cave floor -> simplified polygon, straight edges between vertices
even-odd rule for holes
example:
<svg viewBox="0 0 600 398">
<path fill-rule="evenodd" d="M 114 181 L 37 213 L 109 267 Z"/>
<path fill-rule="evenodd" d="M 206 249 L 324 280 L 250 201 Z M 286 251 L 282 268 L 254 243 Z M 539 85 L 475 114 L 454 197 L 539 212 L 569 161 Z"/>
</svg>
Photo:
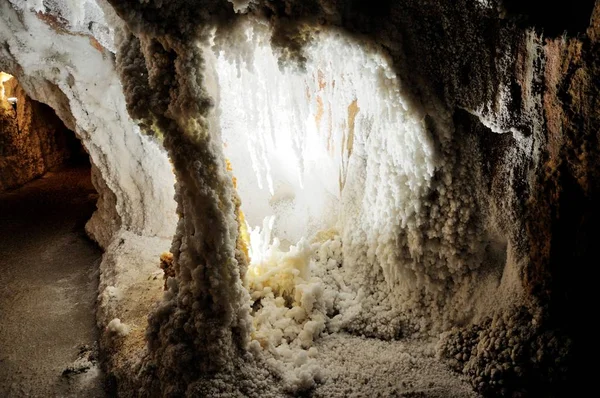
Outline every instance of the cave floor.
<svg viewBox="0 0 600 398">
<path fill-rule="evenodd" d="M 85 236 L 84 226 L 94 210 L 97 195 L 91 183 L 89 168 L 74 168 L 50 173 L 16 190 L 0 195 L 0 397 L 104 397 L 102 375 L 94 360 L 95 356 L 94 347 L 98 336 L 95 319 L 95 305 L 98 283 L 98 268 L 101 257 L 101 250 Z"/>
<path fill-rule="evenodd" d="M 386 341 L 355 336 L 339 333 L 322 338 L 315 343 L 319 351 L 318 361 L 327 376 L 326 381 L 316 387 L 312 396 L 316 398 L 339 397 L 412 397 L 443 398 L 471 398 L 478 397 L 466 379 L 453 372 L 434 357 L 434 342 L 426 342 L 422 340 L 410 340 Z"/>
</svg>

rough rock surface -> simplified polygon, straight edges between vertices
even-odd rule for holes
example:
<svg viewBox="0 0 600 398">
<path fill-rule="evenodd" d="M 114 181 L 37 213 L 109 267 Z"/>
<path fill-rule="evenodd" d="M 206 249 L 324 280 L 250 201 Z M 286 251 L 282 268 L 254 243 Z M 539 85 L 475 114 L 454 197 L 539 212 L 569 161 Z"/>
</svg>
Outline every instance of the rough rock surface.
<svg viewBox="0 0 600 398">
<path fill-rule="evenodd" d="M 2 119 L 0 137 L 0 192 L 20 186 L 52 169 L 65 164 L 78 156 L 78 142 L 72 132 L 68 131 L 52 110 L 45 105 L 29 99 L 15 79 L 10 79 L 4 83 L 4 98 L 0 98 L 1 103 L 0 110 Z M 16 110 L 6 100 L 10 97 L 17 98 Z"/>
<path fill-rule="evenodd" d="M 141 235 L 168 237 L 172 235 L 176 219 L 173 185 L 174 179 L 168 159 L 156 143 L 140 134 L 139 130 L 126 111 L 121 87 L 114 69 L 114 56 L 105 46 L 110 47 L 111 39 L 104 14 L 94 1 L 71 8 L 66 2 L 53 2 L 48 9 L 37 10 L 36 2 L 2 1 L 0 5 L 0 44 L 0 69 L 15 76 L 25 91 L 31 98 L 51 106 L 67 127 L 75 132 L 89 154 L 91 162 L 101 172 L 96 174 L 97 189 L 104 203 L 115 203 L 114 209 L 104 206 L 99 208 L 96 220 L 112 220 L 108 223 L 94 222 L 87 229 L 104 248 L 108 245 L 117 225 Z"/>
<path fill-rule="evenodd" d="M 107 247 L 119 224 L 135 233 L 158 236 L 172 222 L 152 214 L 152 209 L 173 209 L 169 190 L 173 181 L 166 158 L 147 137 L 142 139 L 124 107 L 146 133 L 165 144 L 177 178 L 178 225 L 172 247 L 176 277 L 168 280 L 168 292 L 151 315 L 145 352 L 138 332 L 136 363 L 116 364 L 118 387 L 121 394 L 264 395 L 280 393 L 272 375 L 266 370 L 260 350 L 250 349 L 251 321 L 248 294 L 243 282 L 246 265 L 237 248 L 239 237 L 236 196 L 222 151 L 213 102 L 215 76 L 205 52 L 214 34 L 216 47 L 226 48 L 244 36 L 243 21 L 254 20 L 266 27 L 283 66 L 307 64 L 310 44 L 324 30 L 332 30 L 385 52 L 401 84 L 402 95 L 435 148 L 435 171 L 428 188 L 413 199 L 418 202 L 406 223 L 399 221 L 394 207 L 383 209 L 394 236 L 381 243 L 376 230 L 373 239 L 344 240 L 345 255 L 355 259 L 348 285 L 360 299 L 344 331 L 388 340 L 408 335 L 427 338 L 444 332 L 437 354 L 467 376 L 478 391 L 491 395 L 559 395 L 577 386 L 584 349 L 589 341 L 584 323 L 573 310 L 590 302 L 591 278 L 580 277 L 591 267 L 599 211 L 593 203 L 598 194 L 598 53 L 600 2 L 586 1 L 568 9 L 573 18 L 565 23 L 560 8 L 539 7 L 539 2 L 443 0 L 362 1 L 292 0 L 268 1 L 183 0 L 130 2 L 110 1 L 118 17 L 102 2 L 117 32 L 117 65 L 123 86 L 118 85 L 111 54 L 94 46 L 89 36 L 69 33 L 46 14 L 14 1 L 17 11 L 3 2 L 0 36 L 9 45 L 0 50 L 0 66 L 18 76 L 28 93 L 45 98 L 69 127 L 74 125 L 98 170 L 99 187 L 108 187 L 115 196 L 107 195 L 100 210 L 116 212 L 96 218 L 91 229 L 107 227 L 107 232 L 97 234 Z M 54 52 L 48 43 L 35 43 L 17 34 L 29 29 L 60 40 L 63 52 Z M 44 51 L 55 68 L 75 59 L 67 73 L 32 62 L 26 55 Z M 105 67 L 88 74 L 83 52 Z M 101 77 L 110 83 L 112 103 L 95 84 Z M 382 271 L 391 266 L 406 279 L 392 281 Z M 351 223 L 341 226 L 344 239 L 350 236 Z M 106 102 L 111 103 L 109 111 L 93 115 Z M 102 129 L 108 119 L 115 130 Z M 377 186 L 365 186 L 365 191 L 377 191 Z"/>
<path fill-rule="evenodd" d="M 101 345 L 106 356 L 104 366 L 107 371 L 107 383 L 110 393 L 117 393 L 117 386 L 126 391 L 131 372 L 138 364 L 146 343 L 145 336 L 148 313 L 154 304 L 162 297 L 163 291 L 162 272 L 158 266 L 159 255 L 168 249 L 171 243 L 169 239 L 154 237 L 141 237 L 129 232 L 120 232 L 106 250 L 100 269 L 100 294 L 98 302 L 97 323 L 101 332 Z M 115 318 L 128 329 L 128 334 L 122 335 L 109 331 L 107 327 Z M 131 388 L 128 394 L 134 394 Z"/>
</svg>

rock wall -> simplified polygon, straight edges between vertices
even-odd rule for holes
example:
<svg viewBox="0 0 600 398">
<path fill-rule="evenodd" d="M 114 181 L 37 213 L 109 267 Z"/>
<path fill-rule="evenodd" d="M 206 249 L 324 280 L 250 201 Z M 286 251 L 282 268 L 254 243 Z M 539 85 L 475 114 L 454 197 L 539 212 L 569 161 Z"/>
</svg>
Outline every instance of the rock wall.
<svg viewBox="0 0 600 398">
<path fill-rule="evenodd" d="M 59 13 L 16 1 L 2 3 L 0 67 L 17 76 L 28 94 L 50 104 L 68 127 L 75 130 L 91 155 L 98 190 L 104 199 L 89 226 L 91 232 L 105 247 L 119 228 L 140 234 L 169 236 L 174 222 L 173 177 L 167 157 L 154 142 L 164 140 L 178 180 L 177 197 L 180 220 L 172 247 L 176 277 L 169 281 L 166 298 L 151 315 L 148 333 L 149 350 L 134 370 L 139 377 L 119 381 L 122 394 L 217 394 L 257 395 L 278 390 L 262 369 L 260 352 L 249 350 L 250 310 L 243 282 L 245 263 L 237 248 L 236 195 L 227 171 L 209 87 L 215 83 L 204 52 L 214 34 L 217 45 L 232 46 L 243 36 L 242 23 L 249 18 L 267 26 L 281 65 L 305 66 L 311 41 L 323 30 L 331 30 L 368 44 L 387 54 L 406 103 L 434 145 L 435 169 L 429 185 L 414 199 L 417 205 L 405 220 L 392 216 L 397 209 L 392 205 L 375 218 L 389 215 L 385 237 L 377 230 L 359 225 L 373 239 L 348 239 L 352 224 L 345 224 L 344 259 L 353 259 L 346 277 L 358 300 L 344 331 L 385 339 L 406 335 L 424 337 L 442 335 L 437 354 L 470 378 L 478 391 L 490 395 L 559 395 L 577 385 L 589 336 L 582 318 L 573 310 L 591 302 L 591 278 L 586 278 L 597 237 L 598 153 L 598 52 L 600 5 L 596 4 L 590 28 L 586 29 L 593 3 L 588 1 L 570 9 L 576 16 L 563 26 L 559 8 L 536 7 L 540 2 L 415 0 L 389 1 L 224 1 L 110 1 L 121 20 L 101 2 L 118 34 L 117 60 L 122 87 L 114 70 L 113 54 L 81 26 L 87 19 L 81 8 L 68 7 Z M 130 114 L 151 138 L 143 137 L 125 110 L 125 100 Z M 365 184 L 365 197 L 377 193 L 377 185 Z"/>
<path fill-rule="evenodd" d="M 2 118 L 0 138 L 0 192 L 15 188 L 41 176 L 51 169 L 58 167 L 79 156 L 78 150 L 80 146 L 74 134 L 66 128 L 50 107 L 28 98 L 15 79 L 10 79 L 4 83 L 4 89 L 5 97 L 0 99 L 2 103 Z M 7 102 L 8 97 L 17 98 L 16 108 Z"/>
<path fill-rule="evenodd" d="M 88 233 L 104 247 L 108 246 L 115 231 L 122 228 L 140 235 L 171 237 L 176 220 L 173 184 L 174 179 L 170 164 L 165 153 L 154 140 L 141 136 L 138 128 L 126 112 L 122 89 L 114 69 L 114 55 L 110 50 L 112 43 L 111 29 L 106 25 L 105 18 L 110 18 L 95 1 L 84 1 L 74 5 L 69 2 L 29 2 L 16 0 L 0 2 L 0 69 L 15 76 L 28 96 L 51 107 L 69 129 L 75 132 L 88 153 L 92 164 L 99 172 L 95 173 L 96 188 L 100 196 L 100 206 L 87 227 Z"/>
<path fill-rule="evenodd" d="M 581 325 L 567 309 L 584 303 L 587 289 L 576 289 L 577 274 L 570 271 L 572 264 L 585 264 L 584 256 L 592 254 L 593 223 L 598 214 L 592 204 L 597 191 L 593 178 L 598 163 L 595 74 L 596 21 L 586 35 L 580 23 L 564 25 L 571 30 L 561 38 L 543 34 L 545 26 L 552 35 L 561 32 L 560 18 L 553 12 L 538 14 L 536 9 L 498 1 L 308 1 L 233 2 L 211 1 L 130 4 L 111 2 L 130 30 L 123 43 L 120 65 L 130 111 L 170 135 L 176 172 L 182 178 L 180 210 L 183 217 L 174 247 L 177 277 L 168 299 L 152 319 L 150 359 L 164 390 L 182 392 L 179 380 L 202 380 L 205 361 L 188 369 L 185 361 L 200 361 L 206 348 L 193 343 L 203 339 L 206 319 L 222 328 L 219 340 L 222 347 L 231 347 L 246 314 L 240 310 L 236 319 L 229 308 L 221 318 L 214 312 L 227 301 L 237 311 L 237 278 L 218 279 L 219 272 L 233 275 L 236 265 L 231 251 L 235 234 L 229 234 L 229 245 L 221 246 L 204 234 L 197 203 L 205 205 L 207 191 L 227 210 L 232 205 L 222 191 L 228 185 L 213 168 L 223 167 L 221 150 L 206 158 L 215 149 L 206 130 L 210 114 L 203 76 L 205 58 L 188 46 L 207 39 L 212 28 L 224 41 L 241 36 L 234 29 L 242 11 L 272 27 L 271 44 L 279 50 L 281 64 L 304 64 L 310 55 L 305 50 L 321 29 L 338 29 L 387 51 L 411 109 L 416 109 L 436 146 L 437 172 L 410 223 L 397 225 L 398 238 L 392 251 L 399 274 L 412 275 L 408 283 L 392 283 L 383 275 L 381 259 L 364 255 L 353 272 L 365 298 L 348 331 L 390 339 L 397 333 L 433 334 L 447 330 L 438 353 L 455 361 L 456 368 L 471 377 L 475 387 L 485 394 L 560 394 L 566 386 L 574 386 L 576 358 L 586 344 Z M 201 170 L 191 166 L 189 153 L 202 152 L 200 164 L 216 173 L 208 180 Z M 576 10 L 578 21 L 589 19 L 590 2 Z M 368 242 L 356 242 L 356 254 L 368 253 Z M 214 257 L 197 252 L 199 246 L 221 253 Z M 234 371 L 211 362 L 211 371 Z M 180 350 L 195 352 L 179 362 Z M 227 231 L 229 224 L 221 219 L 219 226 Z M 175 150 L 175 145 L 189 147 L 190 151 Z M 377 327 L 373 329 L 373 314 L 378 314 Z M 184 104 L 190 100 L 199 105 L 191 108 Z"/>
</svg>

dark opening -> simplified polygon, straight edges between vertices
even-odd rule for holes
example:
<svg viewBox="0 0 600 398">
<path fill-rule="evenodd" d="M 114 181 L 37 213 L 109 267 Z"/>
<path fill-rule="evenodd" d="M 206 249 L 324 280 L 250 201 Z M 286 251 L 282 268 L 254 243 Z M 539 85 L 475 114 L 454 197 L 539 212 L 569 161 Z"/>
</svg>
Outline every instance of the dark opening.
<svg viewBox="0 0 600 398">
<path fill-rule="evenodd" d="M 580 33 L 584 33 L 589 26 L 595 0 L 586 0 L 568 1 L 550 2 L 542 0 L 505 0 L 504 3 L 505 8 L 510 17 L 515 18 L 522 26 L 533 26 L 543 30 L 546 35 L 553 37 L 560 36 L 565 32 L 571 36 L 575 36 Z"/>
</svg>

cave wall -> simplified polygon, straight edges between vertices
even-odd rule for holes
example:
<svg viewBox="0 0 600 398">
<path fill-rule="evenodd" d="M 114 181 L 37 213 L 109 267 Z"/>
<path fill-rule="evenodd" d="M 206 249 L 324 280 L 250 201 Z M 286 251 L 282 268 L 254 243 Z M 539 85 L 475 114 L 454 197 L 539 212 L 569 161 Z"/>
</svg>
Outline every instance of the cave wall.
<svg viewBox="0 0 600 398">
<path fill-rule="evenodd" d="M 18 187 L 44 174 L 48 171 L 65 164 L 70 160 L 80 156 L 79 151 L 80 146 L 74 134 L 67 129 L 51 108 L 29 98 L 14 78 L 4 83 L 5 96 L 2 100 L 2 131 L 0 135 L 0 192 Z M 7 101 L 8 96 L 17 98 L 16 109 Z"/>
<path fill-rule="evenodd" d="M 191 44 L 208 38 L 211 28 L 225 37 L 235 37 L 235 24 L 241 12 L 268 22 L 273 29 L 271 42 L 279 51 L 281 63 L 304 63 L 308 55 L 303 51 L 319 29 L 334 28 L 371 42 L 387 51 L 413 110 L 418 108 L 439 156 L 436 176 L 415 219 L 415 227 L 399 230 L 399 239 L 406 234 L 420 241 L 418 256 L 405 245 L 396 246 L 398 267 L 429 283 L 389 285 L 377 261 L 364 261 L 358 270 L 366 298 L 350 331 L 388 339 L 400 330 L 424 334 L 449 331 L 439 349 L 441 357 L 453 359 L 456 369 L 470 376 L 476 388 L 485 394 L 540 393 L 558 394 L 576 375 L 571 360 L 586 343 L 567 309 L 584 302 L 569 269 L 572 263 L 584 264 L 584 254 L 591 254 L 592 221 L 598 216 L 592 205 L 597 189 L 591 179 L 597 162 L 596 86 L 592 82 L 595 76 L 596 21 L 586 35 L 580 23 L 559 38 L 560 19 L 544 20 L 544 15 L 525 15 L 533 7 L 517 9 L 500 1 L 312 1 L 235 1 L 235 8 L 223 1 L 176 2 L 112 3 L 129 30 L 121 44 L 120 68 L 130 111 L 150 125 L 155 121 L 169 138 L 165 143 L 175 161 L 175 169 L 183 183 L 179 186 L 181 221 L 174 248 L 178 281 L 173 284 L 170 297 L 152 319 L 150 357 L 164 388 L 179 390 L 178 378 L 202 378 L 202 371 L 233 371 L 220 363 L 196 364 L 192 371 L 176 359 L 180 349 L 196 352 L 200 362 L 205 348 L 191 343 L 207 339 L 202 321 L 186 330 L 184 319 L 210 319 L 222 328 L 221 347 L 236 347 L 245 313 L 216 315 L 226 299 L 235 308 L 240 296 L 216 294 L 217 285 L 236 293 L 240 285 L 235 277 L 223 285 L 216 276 L 237 265 L 198 253 L 197 247 L 208 247 L 231 259 L 236 234 L 229 234 L 229 245 L 219 247 L 203 230 L 200 218 L 212 214 L 210 208 L 192 208 L 207 192 L 197 192 L 197 185 L 203 186 L 222 203 L 230 202 L 220 189 L 228 185 L 217 172 L 210 177 L 190 166 L 191 154 L 212 153 L 215 144 L 207 131 L 210 109 L 201 74 L 204 57 Z M 391 310 L 376 321 L 383 326 L 397 321 L 397 328 L 382 328 L 372 333 L 372 314 L 386 307 Z M 220 167 L 222 153 L 217 151 L 204 166 Z M 188 276 L 202 271 L 206 284 L 196 285 Z M 164 76 L 177 77 L 164 87 Z M 189 305 L 192 296 L 199 306 Z M 577 14 L 578 21 L 590 18 Z M 589 8 L 577 9 L 585 15 Z"/>
<path fill-rule="evenodd" d="M 107 247 L 121 229 L 140 235 L 172 237 L 176 218 L 173 186 L 174 178 L 167 156 L 155 141 L 141 135 L 137 126 L 126 112 L 120 83 L 115 72 L 111 30 L 105 20 L 111 17 L 110 8 L 102 10 L 103 2 L 85 1 L 74 7 L 70 2 L 27 2 L 16 0 L 0 2 L 0 69 L 14 76 L 30 98 L 50 106 L 67 127 L 75 133 L 90 156 L 96 189 L 99 193 L 99 206 L 85 229 L 103 247 Z"/>
<path fill-rule="evenodd" d="M 591 290 L 580 275 L 590 269 L 598 210 L 593 205 L 598 192 L 597 42 L 600 7 L 596 4 L 591 26 L 585 31 L 588 7 L 576 8 L 577 20 L 563 36 L 559 17 L 537 13 L 537 8 L 499 1 L 205 1 L 149 1 L 131 4 L 115 1 L 110 1 L 122 21 L 111 15 L 111 23 L 117 30 L 119 85 L 112 53 L 90 36 L 17 1 L 2 3 L 0 66 L 18 77 L 28 94 L 50 104 L 65 123 L 79 134 L 91 157 L 103 204 L 90 223 L 92 233 L 105 245 L 121 226 L 142 234 L 165 234 L 175 217 L 154 214 L 153 209 L 173 209 L 170 164 L 153 140 L 163 140 L 175 168 L 180 220 L 173 246 L 176 274 L 165 299 L 150 317 L 149 350 L 136 369 L 139 379 L 119 381 L 123 393 L 159 391 L 171 394 L 227 391 L 255 395 L 269 384 L 267 376 L 254 380 L 260 366 L 248 351 L 249 319 L 242 279 L 245 263 L 237 248 L 236 198 L 221 149 L 207 87 L 210 83 L 202 48 L 215 30 L 223 45 L 236 40 L 236 25 L 243 18 L 254 18 L 272 27 L 272 42 L 283 65 L 305 63 L 305 49 L 319 29 L 335 29 L 386 52 L 402 85 L 403 94 L 436 147 L 436 173 L 408 227 L 395 225 L 399 243 L 395 248 L 398 271 L 419 282 L 389 284 L 379 260 L 365 257 L 353 271 L 354 289 L 362 289 L 364 299 L 345 331 L 388 339 L 399 335 L 434 336 L 444 331 L 438 354 L 468 376 L 478 390 L 489 395 L 534 394 L 558 395 L 581 375 L 577 366 L 588 342 L 583 323 L 572 309 L 588 303 Z M 129 113 L 152 139 L 142 136 L 125 109 L 126 101 Z M 35 32 L 35 42 L 20 33 Z M 367 250 L 357 241 L 356 254 Z M 94 62 L 102 68 L 89 69 Z"/>
</svg>

